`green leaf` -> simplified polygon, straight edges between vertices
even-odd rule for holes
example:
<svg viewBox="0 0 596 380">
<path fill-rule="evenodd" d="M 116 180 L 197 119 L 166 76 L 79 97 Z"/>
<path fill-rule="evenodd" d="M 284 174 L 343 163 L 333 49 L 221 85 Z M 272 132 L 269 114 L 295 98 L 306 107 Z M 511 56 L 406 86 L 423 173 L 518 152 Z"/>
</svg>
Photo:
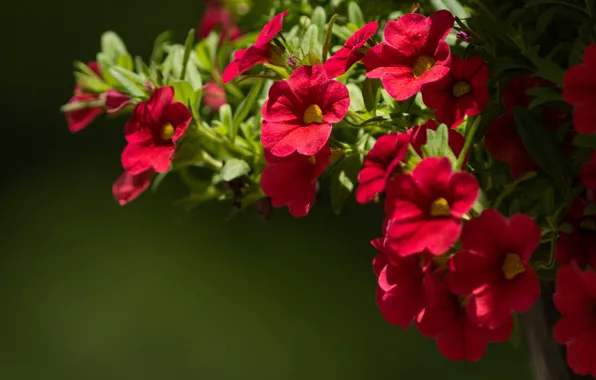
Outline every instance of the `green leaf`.
<svg viewBox="0 0 596 380">
<path fill-rule="evenodd" d="M 581 134 L 577 134 L 573 139 L 573 145 L 581 148 L 585 148 L 596 149 L 596 135 Z"/>
<path fill-rule="evenodd" d="M 534 57 L 532 60 L 533 64 L 535 65 L 537 70 L 534 72 L 534 76 L 540 77 L 551 81 L 557 84 L 562 85 L 565 72 L 560 66 L 553 61 L 544 58 Z"/>
<path fill-rule="evenodd" d="M 533 68 L 526 62 L 519 59 L 514 58 L 510 57 L 501 57 L 492 62 L 491 72 L 496 73 L 501 73 L 510 70 L 522 70 L 533 71 Z"/>
<path fill-rule="evenodd" d="M 356 112 L 361 111 L 365 109 L 365 105 L 362 93 L 359 87 L 356 84 L 350 83 L 346 85 L 349 92 L 350 103 L 349 108 Z"/>
<path fill-rule="evenodd" d="M 192 103 L 196 94 L 192 87 L 188 82 L 179 80 L 170 80 L 169 85 L 173 87 L 174 91 L 174 101 L 180 102 L 187 105 Z"/>
<path fill-rule="evenodd" d="M 360 28 L 365 25 L 364 17 L 362 11 L 356 2 L 352 1 L 348 3 L 348 21 L 353 24 Z"/>
<path fill-rule="evenodd" d="M 85 91 L 95 93 L 102 93 L 110 89 L 111 87 L 105 83 L 102 79 L 95 75 L 91 76 L 87 75 L 83 73 L 75 72 L 74 74 L 77 84 L 81 86 Z"/>
<path fill-rule="evenodd" d="M 331 37 L 332 36 L 333 26 L 335 25 L 335 21 L 338 15 L 334 14 L 329 22 L 327 26 L 326 32 L 324 40 L 322 56 L 323 56 L 323 60 L 326 60 L 328 55 Z"/>
<path fill-rule="evenodd" d="M 480 188 L 478 197 L 476 201 L 472 207 L 472 210 L 478 215 L 480 215 L 485 209 L 489 207 L 489 205 L 485 192 L 481 190 Z"/>
<path fill-rule="evenodd" d="M 164 55 L 164 47 L 173 37 L 173 31 L 165 31 L 158 36 L 155 40 L 153 49 L 150 60 L 152 62 L 161 63 Z"/>
<path fill-rule="evenodd" d="M 111 31 L 106 31 L 101 37 L 101 51 L 104 53 L 111 64 L 116 64 L 120 56 L 128 54 L 126 47 L 123 42 L 120 38 L 115 32 Z"/>
<path fill-rule="evenodd" d="M 547 186 L 542 194 L 541 201 L 542 210 L 542 214 L 548 216 L 553 214 L 555 210 L 555 189 L 551 186 Z"/>
<path fill-rule="evenodd" d="M 554 134 L 547 129 L 542 123 L 539 118 L 528 110 L 518 107 L 514 107 L 514 116 L 518 132 L 527 151 L 540 168 L 550 175 L 554 179 L 557 186 L 564 195 L 567 191 L 568 177 L 568 169 L 565 164 L 565 159 L 562 155 L 561 148 Z"/>
<path fill-rule="evenodd" d="M 319 33 L 319 41 L 322 42 L 324 41 L 325 33 L 325 27 L 327 18 L 325 10 L 321 6 L 317 6 L 314 10 L 311 17 L 311 22 L 317 26 Z"/>
<path fill-rule="evenodd" d="M 330 189 L 331 203 L 334 213 L 339 214 L 341 211 L 345 202 L 355 187 L 357 182 L 357 176 L 362 166 L 364 156 L 362 154 L 354 153 L 343 158 L 336 166 L 331 174 L 332 175 Z"/>
<path fill-rule="evenodd" d="M 145 92 L 134 83 L 129 77 L 129 76 L 122 73 L 117 66 L 112 66 L 109 71 L 112 76 L 125 90 L 128 94 L 134 97 L 145 97 Z"/>
<path fill-rule="evenodd" d="M 241 176 L 246 175 L 250 172 L 250 167 L 245 161 L 240 159 L 233 158 L 227 161 L 226 161 L 221 171 L 221 176 L 224 181 L 230 181 Z"/>
<path fill-rule="evenodd" d="M 131 71 L 134 69 L 134 65 L 132 57 L 130 54 L 124 54 L 117 58 L 116 65 L 125 69 Z"/>
<path fill-rule="evenodd" d="M 553 19 L 556 14 L 560 12 L 560 7 L 551 7 L 541 13 L 537 21 L 535 26 L 532 31 L 532 35 L 531 40 L 537 42 Z"/>
<path fill-rule="evenodd" d="M 318 26 L 314 24 L 310 24 L 307 28 L 302 38 L 301 43 L 301 48 L 303 53 L 306 54 L 313 52 L 318 53 L 321 49 L 318 47 L 320 46 L 318 38 L 319 31 L 318 30 Z"/>
<path fill-rule="evenodd" d="M 230 141 L 234 142 L 237 132 L 237 128 L 234 128 L 233 118 L 231 106 L 226 103 L 220 107 L 219 112 L 219 118 L 223 127 L 227 130 Z"/>
<path fill-rule="evenodd" d="M 366 110 L 370 112 L 374 116 L 376 108 L 380 102 L 381 95 L 379 91 L 381 87 L 379 85 L 379 81 L 374 79 L 366 78 L 363 83 L 362 88 L 362 93 Z"/>
<path fill-rule="evenodd" d="M 255 104 L 262 89 L 263 88 L 264 80 L 260 79 L 256 80 L 250 91 L 237 108 L 233 116 L 233 129 L 237 131 L 239 126 L 246 118 L 249 114 Z"/>
<path fill-rule="evenodd" d="M 185 79 L 187 67 L 189 62 L 190 55 L 193 48 L 195 34 L 195 30 L 191 29 L 188 34 L 186 39 L 185 44 L 182 63 L 182 67 L 179 79 Z"/>
<path fill-rule="evenodd" d="M 534 87 L 536 88 L 529 89 L 526 93 L 534 96 L 534 98 L 531 102 L 528 108 L 533 108 L 548 102 L 559 101 L 563 101 L 562 94 L 554 88 L 550 87 Z"/>
<path fill-rule="evenodd" d="M 334 24 L 332 28 L 332 33 L 336 35 L 338 37 L 344 40 L 345 40 L 349 39 L 352 35 L 353 34 L 351 30 L 345 26 L 336 24 Z"/>
<path fill-rule="evenodd" d="M 449 146 L 448 141 L 449 137 L 447 125 L 441 124 L 436 131 L 429 129 L 427 131 L 427 143 L 421 147 L 424 157 L 446 157 L 450 159 L 451 163 L 455 166 L 457 159 Z"/>
</svg>

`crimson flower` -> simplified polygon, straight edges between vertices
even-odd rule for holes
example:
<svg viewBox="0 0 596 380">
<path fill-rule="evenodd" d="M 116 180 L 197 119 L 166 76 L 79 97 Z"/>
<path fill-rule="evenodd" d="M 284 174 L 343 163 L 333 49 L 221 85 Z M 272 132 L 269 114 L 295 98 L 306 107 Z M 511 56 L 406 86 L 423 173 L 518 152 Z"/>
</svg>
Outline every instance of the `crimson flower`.
<svg viewBox="0 0 596 380">
<path fill-rule="evenodd" d="M 66 121 L 71 132 L 77 132 L 85 128 L 96 118 L 104 112 L 101 107 L 91 106 L 86 108 L 65 112 Z M 99 98 L 98 94 L 82 93 L 73 95 L 68 103 L 72 104 L 84 102 L 92 102 L 98 100 Z"/>
<path fill-rule="evenodd" d="M 425 277 L 424 286 L 426 297 L 426 304 L 424 310 L 417 316 L 416 325 L 422 335 L 432 338 L 436 338 L 436 343 L 439 350 L 444 356 L 451 360 L 464 360 L 475 362 L 481 359 L 485 352 L 489 342 L 504 342 L 511 336 L 513 325 L 513 319 L 510 315 L 503 324 L 494 329 L 480 327 L 467 315 L 465 307 L 469 298 L 474 296 L 463 297 L 458 296 L 451 291 L 447 282 L 442 279 L 444 271 L 437 271 Z"/>
<path fill-rule="evenodd" d="M 554 302 L 562 316 L 554 327 L 554 337 L 557 342 L 567 346 L 566 355 L 569 366 L 576 374 L 596 376 L 596 361 L 594 355 L 596 351 L 596 272 L 592 271 L 582 272 L 576 265 L 572 264 L 561 267 L 558 272 L 556 280 L 556 291 L 553 297 Z"/>
<path fill-rule="evenodd" d="M 419 155 L 422 155 L 422 146 L 427 143 L 427 131 L 430 130 L 436 131 L 438 127 L 437 123 L 433 119 L 428 119 L 425 124 L 411 128 L 406 132 L 410 137 L 412 146 Z M 465 144 L 465 137 L 453 129 L 448 129 L 448 144 L 455 156 L 458 157 L 461 153 Z"/>
<path fill-rule="evenodd" d="M 410 140 L 409 136 L 405 134 L 394 133 L 384 135 L 378 138 L 371 150 L 367 154 L 364 160 L 364 164 L 358 175 L 358 179 L 359 185 L 356 190 L 355 195 L 357 201 L 362 204 L 367 203 L 374 199 L 378 194 L 384 191 L 386 182 L 389 177 L 400 170 L 399 164 L 405 158 Z"/>
<path fill-rule="evenodd" d="M 596 42 L 586 48 L 583 56 L 584 60 L 583 63 L 573 66 L 566 71 L 564 78 L 564 85 L 565 89 L 562 95 L 567 102 L 575 106 L 573 118 L 575 130 L 580 133 L 587 134 L 591 134 L 596 133 L 596 109 L 593 104 L 596 104 Z"/>
<path fill-rule="evenodd" d="M 364 57 L 366 49 L 364 47 L 367 42 L 376 32 L 378 28 L 378 22 L 375 21 L 367 24 L 353 34 L 345 43 L 343 47 L 339 50 L 325 62 L 324 66 L 329 78 L 334 78 L 343 74 L 350 69 L 353 65 Z"/>
<path fill-rule="evenodd" d="M 561 264 L 568 264 L 573 261 L 580 267 L 584 267 L 589 264 L 592 268 L 596 268 L 596 216 L 592 215 L 583 215 L 588 205 L 586 201 L 578 198 L 573 201 L 565 216 L 564 221 L 571 224 L 573 231 L 570 233 L 561 232 L 556 247 L 555 258 Z"/>
<path fill-rule="evenodd" d="M 237 76 L 247 71 L 258 64 L 269 62 L 274 63 L 278 63 L 283 62 L 284 65 L 286 60 L 280 59 L 278 48 L 269 43 L 282 29 L 283 19 L 289 11 L 284 12 L 274 16 L 270 22 L 266 24 L 257 38 L 255 43 L 246 49 L 236 51 L 234 54 L 234 59 L 226 68 L 222 76 L 223 83 L 228 83 Z"/>
<path fill-rule="evenodd" d="M 448 73 L 451 62 L 451 55 L 449 46 L 444 40 L 454 25 L 453 15 L 449 11 L 441 10 L 434 13 L 428 18 L 418 14 L 407 14 L 401 17 L 397 21 L 391 20 L 387 22 L 384 31 L 385 41 L 371 49 L 364 58 L 364 63 L 367 71 L 366 75 L 370 78 L 380 78 L 384 87 L 392 97 L 399 101 L 407 99 L 416 94 L 423 84 L 437 81 Z"/>
<path fill-rule="evenodd" d="M 271 205 L 274 207 L 282 207 L 287 206 L 290 213 L 295 217 L 301 217 L 306 216 L 315 200 L 316 190 L 316 180 L 322 173 L 326 167 L 330 156 L 330 148 L 326 144 L 321 150 L 314 155 L 310 156 L 301 155 L 296 153 L 283 157 L 278 157 L 265 150 L 265 159 L 267 164 L 263 171 L 260 182 L 261 188 L 266 195 L 271 198 Z"/>
<path fill-rule="evenodd" d="M 301 154 L 311 156 L 317 153 L 327 142 L 331 133 L 333 123 L 341 121 L 347 112 L 350 103 L 349 92 L 344 84 L 334 80 L 329 80 L 323 65 L 303 66 L 296 69 L 286 81 L 279 81 L 274 83 L 269 90 L 269 98 L 262 106 L 262 130 L 261 141 L 265 149 L 270 150 L 272 154 L 280 157 L 289 155 L 296 151 Z"/>
<path fill-rule="evenodd" d="M 583 185 L 589 189 L 596 189 L 596 152 L 594 152 L 591 157 L 590 161 L 583 164 L 580 169 L 580 178 Z"/>
<path fill-rule="evenodd" d="M 116 181 L 113 185 L 112 190 L 114 196 L 121 206 L 129 202 L 135 199 L 150 186 L 152 177 L 155 172 L 152 168 L 145 171 L 135 174 L 125 171 Z"/>
<path fill-rule="evenodd" d="M 434 255 L 445 254 L 458 239 L 461 229 L 461 219 L 472 207 L 478 195 L 479 190 L 478 183 L 474 176 L 469 173 L 459 172 L 454 173 L 449 159 L 445 157 L 430 157 L 421 161 L 411 174 L 398 174 L 388 180 L 386 188 L 387 198 L 385 203 L 386 213 L 389 220 L 386 232 L 387 246 L 401 256 L 409 256 L 427 250 Z"/>
<path fill-rule="evenodd" d="M 488 89 L 486 85 L 489 75 L 488 67 L 481 57 L 475 56 L 464 59 L 453 55 L 450 72 L 438 81 L 426 84 L 421 89 L 424 105 L 436 111 L 436 119 L 450 127 L 455 127 L 462 123 L 466 116 L 475 116 L 482 112 L 488 103 Z"/>
<path fill-rule="evenodd" d="M 198 26 L 197 33 L 199 39 L 204 39 L 216 28 L 220 27 L 221 29 L 220 43 L 227 38 L 232 41 L 242 36 L 243 32 L 235 24 L 229 11 L 217 0 L 207 1 L 206 10 Z"/>
<path fill-rule="evenodd" d="M 387 322 L 399 326 L 403 329 L 407 328 L 424 307 L 425 303 L 425 295 L 423 285 L 424 274 L 430 266 L 424 255 L 414 255 L 406 257 L 400 257 L 389 251 L 385 245 L 383 238 L 379 238 L 370 242 L 379 252 L 373 261 L 373 269 L 378 278 L 378 286 L 376 292 L 376 299 L 380 312 Z"/>
<path fill-rule="evenodd" d="M 466 223 L 461 236 L 462 249 L 449 260 L 449 271 L 446 276 L 454 293 L 461 295 L 472 295 L 467 304 L 467 313 L 479 326 L 494 329 L 506 322 L 510 316 L 510 311 L 521 312 L 527 311 L 537 299 L 540 291 L 540 284 L 538 278 L 528 263 L 530 257 L 540 242 L 541 232 L 537 224 L 527 215 L 517 214 L 508 219 L 495 210 L 487 209 L 480 216 Z"/>
<path fill-rule="evenodd" d="M 148 101 L 141 102 L 135 108 L 131 118 L 125 126 L 125 136 L 128 143 L 123 152 L 121 158 L 124 169 L 134 175 L 144 172 L 152 168 L 157 172 L 165 172 L 169 170 L 176 143 L 185 132 L 191 120 L 191 114 L 184 104 L 173 101 L 174 91 L 172 87 L 164 86 L 155 90 Z"/>
<path fill-rule="evenodd" d="M 221 106 L 227 103 L 226 94 L 224 88 L 220 85 L 214 82 L 208 82 L 203 88 L 203 100 L 207 108 L 214 112 L 217 112 Z"/>
</svg>

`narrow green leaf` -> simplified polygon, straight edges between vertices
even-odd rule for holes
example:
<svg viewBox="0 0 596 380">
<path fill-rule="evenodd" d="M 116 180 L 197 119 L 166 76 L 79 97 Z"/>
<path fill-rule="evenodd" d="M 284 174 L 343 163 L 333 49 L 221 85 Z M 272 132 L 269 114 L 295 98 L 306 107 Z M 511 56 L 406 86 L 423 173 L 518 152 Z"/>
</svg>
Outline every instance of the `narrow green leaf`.
<svg viewBox="0 0 596 380">
<path fill-rule="evenodd" d="M 250 172 L 250 167 L 245 161 L 240 159 L 233 158 L 227 161 L 226 161 L 221 171 L 221 176 L 224 181 L 230 181 L 241 176 L 246 175 Z"/>
<path fill-rule="evenodd" d="M 526 93 L 534 96 L 534 98 L 529 105 L 528 108 L 533 108 L 548 102 L 559 101 L 563 101 L 562 94 L 558 91 L 551 87 L 536 87 L 526 91 Z"/>
<path fill-rule="evenodd" d="M 435 131 L 428 129 L 427 132 L 427 143 L 421 147 L 425 157 L 445 157 L 449 158 L 453 165 L 457 164 L 457 159 L 448 144 L 449 138 L 448 129 L 446 125 L 442 124 Z"/>
<path fill-rule="evenodd" d="M 321 6 L 317 6 L 314 10 L 311 17 L 311 23 L 317 25 L 317 27 L 319 32 L 319 36 L 318 37 L 321 44 L 324 40 L 325 34 L 324 35 L 325 27 L 325 26 L 327 18 L 325 10 Z"/>
<path fill-rule="evenodd" d="M 336 19 L 338 15 L 334 14 L 329 22 L 327 26 L 326 32 L 324 40 L 324 41 L 322 54 L 324 62 L 326 60 L 328 55 L 333 29 L 334 24 Z"/>
<path fill-rule="evenodd" d="M 573 145 L 582 148 L 596 149 L 596 135 L 578 134 L 573 138 Z"/>
<path fill-rule="evenodd" d="M 348 5 L 348 21 L 353 24 L 360 28 L 365 25 L 364 17 L 362 11 L 357 3 L 353 1 L 351 1 Z"/>
<path fill-rule="evenodd" d="M 113 66 L 110 70 L 110 73 L 115 80 L 125 89 L 128 94 L 134 97 L 145 97 L 144 91 L 139 88 L 135 83 L 128 78 L 128 76 L 123 74 L 119 71 L 117 66 Z"/>
<path fill-rule="evenodd" d="M 356 186 L 358 173 L 362 166 L 364 155 L 355 153 L 347 156 L 338 163 L 332 173 L 330 188 L 331 203 L 334 213 L 339 214 L 341 211 L 345 202 Z"/>
<path fill-rule="evenodd" d="M 187 105 L 191 102 L 191 104 L 195 96 L 195 92 L 192 87 L 188 82 L 179 80 L 170 80 L 169 85 L 173 87 L 174 91 L 174 100 L 182 103 Z"/>
<path fill-rule="evenodd" d="M 532 59 L 533 64 L 535 65 L 537 70 L 534 72 L 534 76 L 540 77 L 551 81 L 557 84 L 562 85 L 565 72 L 562 68 L 553 61 L 542 58 L 536 57 Z"/>
<path fill-rule="evenodd" d="M 120 56 L 128 54 L 126 47 L 123 42 L 120 38 L 115 32 L 111 31 L 105 31 L 101 37 L 101 50 L 107 57 L 111 64 L 116 64 Z"/>
<path fill-rule="evenodd" d="M 114 66 L 110 69 L 114 71 L 115 71 L 125 76 L 136 84 L 142 87 L 145 83 L 146 79 L 142 74 L 138 74 L 136 73 L 119 66 Z"/>
<path fill-rule="evenodd" d="M 303 53 L 306 54 L 313 52 L 317 53 L 320 51 L 319 47 L 320 45 L 318 39 L 318 26 L 314 24 L 309 24 L 302 38 L 301 43 L 301 48 Z"/>
<path fill-rule="evenodd" d="M 361 111 L 365 109 L 365 105 L 362 93 L 359 86 L 352 83 L 346 85 L 349 92 L 350 102 L 349 108 L 356 112 Z"/>
<path fill-rule="evenodd" d="M 263 87 L 264 80 L 256 80 L 253 86 L 247 95 L 237 108 L 233 116 L 233 128 L 237 131 L 240 124 L 246 119 L 258 98 L 259 95 Z"/>
<path fill-rule="evenodd" d="M 168 30 L 160 34 L 155 40 L 153 50 L 151 54 L 150 62 L 153 62 L 157 64 L 161 63 L 164 56 L 164 47 L 173 37 L 173 32 Z"/>
<path fill-rule="evenodd" d="M 191 52 L 193 48 L 195 34 L 195 30 L 191 29 L 188 34 L 185 42 L 185 46 L 183 56 L 181 73 L 179 78 L 181 79 L 185 79 L 185 76 L 190 56 Z"/>
<path fill-rule="evenodd" d="M 231 106 L 226 103 L 220 107 L 219 112 L 219 118 L 223 126 L 227 132 L 229 137 L 230 141 L 234 142 L 237 132 L 237 128 L 234 128 L 233 118 Z"/>
</svg>

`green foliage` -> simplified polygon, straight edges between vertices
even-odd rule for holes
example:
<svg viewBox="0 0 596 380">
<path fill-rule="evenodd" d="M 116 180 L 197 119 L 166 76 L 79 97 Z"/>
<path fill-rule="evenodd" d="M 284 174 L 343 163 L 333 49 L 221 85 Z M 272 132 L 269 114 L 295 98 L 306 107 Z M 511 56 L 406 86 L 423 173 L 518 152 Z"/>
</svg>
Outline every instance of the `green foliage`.
<svg viewBox="0 0 596 380">
<path fill-rule="evenodd" d="M 248 174 L 250 171 L 250 167 L 244 160 L 240 159 L 233 158 L 225 162 L 225 163 L 221 171 L 221 176 L 224 181 L 230 181 L 232 180 Z"/>
<path fill-rule="evenodd" d="M 330 193 L 332 210 L 338 215 L 341 211 L 345 202 L 356 186 L 358 173 L 362 165 L 364 155 L 354 151 L 343 157 L 334 167 L 330 174 Z"/>
</svg>

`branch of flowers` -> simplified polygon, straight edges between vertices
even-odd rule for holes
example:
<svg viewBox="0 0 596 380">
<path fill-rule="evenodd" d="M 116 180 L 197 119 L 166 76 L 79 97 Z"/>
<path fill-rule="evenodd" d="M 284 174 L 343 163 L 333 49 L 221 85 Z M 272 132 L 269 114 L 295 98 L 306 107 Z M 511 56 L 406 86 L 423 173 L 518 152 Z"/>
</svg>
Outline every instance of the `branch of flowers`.
<svg viewBox="0 0 596 380">
<path fill-rule="evenodd" d="M 470 129 L 467 134 L 465 144 L 458 158 L 456 165 L 456 170 L 458 171 L 462 169 L 464 162 L 477 130 L 481 119 L 481 115 L 477 115 Z"/>
</svg>

